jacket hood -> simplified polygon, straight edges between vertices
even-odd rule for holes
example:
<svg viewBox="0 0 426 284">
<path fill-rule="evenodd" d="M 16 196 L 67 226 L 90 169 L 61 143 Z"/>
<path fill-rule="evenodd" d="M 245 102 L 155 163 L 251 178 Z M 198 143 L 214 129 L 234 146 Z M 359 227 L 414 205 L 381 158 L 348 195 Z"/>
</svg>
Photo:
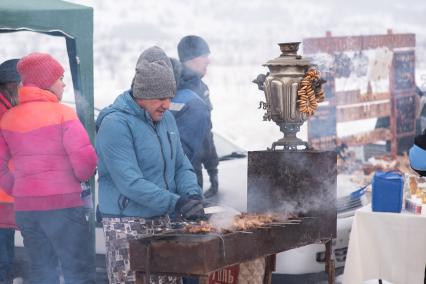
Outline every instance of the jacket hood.
<svg viewBox="0 0 426 284">
<path fill-rule="evenodd" d="M 150 120 L 150 115 L 142 108 L 135 102 L 131 95 L 130 90 L 129 90 L 119 95 L 111 105 L 103 109 L 98 116 L 96 123 L 96 130 L 97 132 L 104 118 L 108 115 L 112 113 L 119 112 L 128 114 L 136 116 L 144 120 Z"/>
<path fill-rule="evenodd" d="M 202 76 L 198 73 L 197 72 L 190 69 L 184 65 L 182 63 L 182 67 L 180 79 L 182 83 L 189 81 L 193 81 L 193 80 L 197 81 L 201 80 Z"/>
<path fill-rule="evenodd" d="M 209 91 L 207 86 L 202 80 L 202 76 L 198 73 L 192 70 L 185 66 L 183 66 L 179 84 L 178 89 L 179 90 L 189 89 L 196 93 L 208 106 L 211 111 L 213 109 L 209 96 Z"/>
</svg>

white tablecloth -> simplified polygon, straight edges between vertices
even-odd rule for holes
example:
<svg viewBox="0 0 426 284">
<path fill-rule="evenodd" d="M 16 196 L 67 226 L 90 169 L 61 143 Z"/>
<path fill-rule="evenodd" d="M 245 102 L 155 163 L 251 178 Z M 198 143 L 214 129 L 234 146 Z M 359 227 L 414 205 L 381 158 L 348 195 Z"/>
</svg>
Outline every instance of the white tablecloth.
<svg viewBox="0 0 426 284">
<path fill-rule="evenodd" d="M 347 257 L 345 265 L 343 284 L 359 284 L 367 280 L 380 278 L 396 284 L 423 284 L 426 261 L 426 216 L 416 215 L 408 213 L 386 213 L 372 212 L 369 206 L 360 209 L 356 212 L 351 231 Z"/>
</svg>

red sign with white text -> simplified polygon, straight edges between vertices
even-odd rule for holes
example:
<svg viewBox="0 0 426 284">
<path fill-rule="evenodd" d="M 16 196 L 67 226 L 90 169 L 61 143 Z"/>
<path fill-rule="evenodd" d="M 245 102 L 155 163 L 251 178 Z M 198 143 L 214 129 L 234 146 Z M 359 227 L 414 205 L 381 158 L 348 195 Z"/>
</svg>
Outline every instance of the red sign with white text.
<svg viewBox="0 0 426 284">
<path fill-rule="evenodd" d="M 238 282 L 239 269 L 239 265 L 233 265 L 235 266 L 230 266 L 225 268 L 221 270 L 219 270 L 211 274 L 210 275 L 208 279 L 208 284 L 237 284 Z"/>
</svg>

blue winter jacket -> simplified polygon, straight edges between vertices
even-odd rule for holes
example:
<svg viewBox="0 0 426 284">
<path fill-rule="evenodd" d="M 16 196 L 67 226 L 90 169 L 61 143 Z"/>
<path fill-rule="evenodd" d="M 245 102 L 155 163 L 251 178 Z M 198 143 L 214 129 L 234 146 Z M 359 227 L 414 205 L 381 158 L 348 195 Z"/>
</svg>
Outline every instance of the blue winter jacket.
<svg viewBox="0 0 426 284">
<path fill-rule="evenodd" d="M 205 136 L 202 147 L 202 151 L 200 154 L 201 158 L 197 160 L 191 160 L 192 164 L 196 171 L 201 172 L 202 163 L 209 173 L 217 173 L 217 167 L 219 162 L 218 157 L 214 143 L 213 139 L 213 135 L 211 131 L 212 127 L 211 116 L 212 105 L 209 96 L 209 90 L 206 84 L 202 81 L 202 77 L 196 72 L 188 68 L 183 65 L 178 88 L 178 91 L 188 89 L 194 92 L 207 105 L 208 109 L 207 114 L 209 118 L 208 123 L 208 129 Z M 180 122 L 178 125 L 180 126 Z"/>
<path fill-rule="evenodd" d="M 203 151 L 203 143 L 206 136 L 210 129 L 210 112 L 206 103 L 194 92 L 188 89 L 184 89 L 177 92 L 176 96 L 172 99 L 172 103 L 170 109 L 175 117 L 179 132 L 183 149 L 192 164 L 201 162 Z"/>
<path fill-rule="evenodd" d="M 104 109 L 100 114 L 96 122 L 97 129 L 96 146 L 99 162 L 98 166 L 99 184 L 99 204 L 100 210 L 103 214 L 124 216 L 135 216 L 149 218 L 174 213 L 176 203 L 180 196 L 202 194 L 192 167 L 182 148 L 176 124 L 172 114 L 168 110 L 164 114 L 162 120 L 156 123 L 152 121 L 148 112 L 138 106 L 128 91 L 119 96 L 112 105 Z"/>
</svg>

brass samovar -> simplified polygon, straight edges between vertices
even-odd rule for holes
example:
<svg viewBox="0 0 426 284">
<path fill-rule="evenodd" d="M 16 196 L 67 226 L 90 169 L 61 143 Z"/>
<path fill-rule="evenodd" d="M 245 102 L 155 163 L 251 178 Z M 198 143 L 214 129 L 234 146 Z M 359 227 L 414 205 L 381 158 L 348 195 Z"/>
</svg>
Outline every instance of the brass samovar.
<svg viewBox="0 0 426 284">
<path fill-rule="evenodd" d="M 300 126 L 306 121 L 316 108 L 318 102 L 321 102 L 324 98 L 324 94 L 321 88 L 321 84 L 326 81 L 320 79 L 319 74 L 309 60 L 297 54 L 300 42 L 291 42 L 278 44 L 282 53 L 279 57 L 268 61 L 262 66 L 267 66 L 270 72 L 265 75 L 261 74 L 253 81 L 265 94 L 266 102 L 260 102 L 260 107 L 266 110 L 263 120 L 273 120 L 279 127 L 285 136 L 272 144 L 272 150 L 276 150 L 277 146 L 283 147 L 283 150 L 302 150 L 311 149 L 311 145 L 295 136 L 300 130 Z M 313 104 L 308 111 L 299 106 L 305 102 L 301 102 L 301 94 L 306 99 L 302 92 L 304 88 L 308 88 L 311 94 L 317 98 L 311 100 Z M 310 70 L 317 75 L 310 77 L 306 75 Z M 302 86 L 304 83 L 306 87 Z"/>
</svg>

